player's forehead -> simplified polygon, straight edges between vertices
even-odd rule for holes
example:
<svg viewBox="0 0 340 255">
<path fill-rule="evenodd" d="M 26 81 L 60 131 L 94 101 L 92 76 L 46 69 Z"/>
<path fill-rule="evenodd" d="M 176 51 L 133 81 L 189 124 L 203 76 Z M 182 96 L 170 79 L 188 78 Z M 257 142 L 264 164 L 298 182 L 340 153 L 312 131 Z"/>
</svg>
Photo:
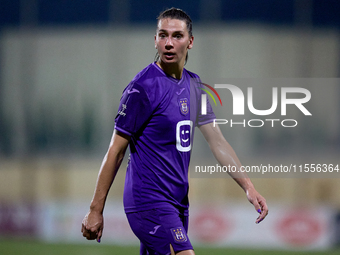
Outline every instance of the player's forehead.
<svg viewBox="0 0 340 255">
<path fill-rule="evenodd" d="M 184 33 L 187 32 L 188 32 L 186 24 L 187 23 L 183 20 L 168 18 L 163 18 L 165 19 L 160 19 L 158 22 L 157 28 L 157 32 L 160 31 L 165 31 L 170 33 L 172 32 L 176 32 L 180 31 Z"/>
</svg>

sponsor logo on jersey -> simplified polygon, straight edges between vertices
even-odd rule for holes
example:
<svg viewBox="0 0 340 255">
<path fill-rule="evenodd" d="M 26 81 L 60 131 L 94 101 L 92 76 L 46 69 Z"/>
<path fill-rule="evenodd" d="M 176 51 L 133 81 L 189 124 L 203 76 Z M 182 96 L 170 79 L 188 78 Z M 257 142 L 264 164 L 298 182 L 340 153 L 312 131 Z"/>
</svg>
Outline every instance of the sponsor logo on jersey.
<svg viewBox="0 0 340 255">
<path fill-rule="evenodd" d="M 134 88 L 132 88 L 132 89 L 127 91 L 129 95 L 130 94 L 135 93 L 140 93 L 140 91 Z"/>
<path fill-rule="evenodd" d="M 179 122 L 178 122 L 176 126 L 176 146 L 177 150 L 183 152 L 187 152 L 191 150 L 191 142 L 190 142 L 193 126 L 193 122 L 190 120 L 184 120 Z"/>
<path fill-rule="evenodd" d="M 149 232 L 149 234 L 150 234 L 154 235 L 157 231 L 159 227 L 160 229 L 161 225 L 158 225 L 154 227 L 154 230 Z"/>
<path fill-rule="evenodd" d="M 179 95 L 185 90 L 185 88 L 181 88 L 180 91 L 177 91 L 176 94 Z"/>
<path fill-rule="evenodd" d="M 180 99 L 179 102 L 180 110 L 183 115 L 185 115 L 189 112 L 188 99 L 186 98 L 182 98 L 184 99 Z"/>
<path fill-rule="evenodd" d="M 124 110 L 128 107 L 124 104 L 122 104 L 122 110 L 119 111 L 118 114 L 124 116 L 125 118 L 126 114 L 124 111 Z"/>
<path fill-rule="evenodd" d="M 186 242 L 187 240 L 187 238 L 185 230 L 184 231 L 183 227 L 176 227 L 178 228 L 173 228 L 172 227 L 171 232 L 175 241 L 176 242 L 183 243 L 181 242 Z"/>
</svg>

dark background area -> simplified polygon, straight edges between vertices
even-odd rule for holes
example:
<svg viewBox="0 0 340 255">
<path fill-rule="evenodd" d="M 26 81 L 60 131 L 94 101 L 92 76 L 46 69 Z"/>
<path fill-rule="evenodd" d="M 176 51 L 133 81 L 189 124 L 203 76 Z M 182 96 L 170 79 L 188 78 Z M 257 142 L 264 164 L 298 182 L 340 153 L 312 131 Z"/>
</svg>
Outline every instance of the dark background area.
<svg viewBox="0 0 340 255">
<path fill-rule="evenodd" d="M 122 21 L 130 23 L 153 23 L 158 14 L 158 11 L 168 7 L 178 7 L 187 11 L 195 22 L 206 21 L 206 20 L 222 22 L 255 22 L 291 26 L 296 25 L 299 21 L 296 17 L 297 11 L 301 12 L 310 13 L 311 19 L 310 24 L 316 27 L 340 27 L 340 2 L 336 0 L 250 0 L 205 1 L 203 0 L 197 1 L 192 0 L 186 1 L 167 1 L 165 5 L 163 1 L 146 1 L 130 0 L 126 1 L 108 0 L 34 0 L 2 0 L 0 4 L 0 26 L 20 26 L 28 22 L 27 16 L 32 17 L 30 23 L 39 26 L 45 26 L 56 25 L 60 26 L 79 25 L 105 25 L 109 24 L 113 21 Z"/>
</svg>

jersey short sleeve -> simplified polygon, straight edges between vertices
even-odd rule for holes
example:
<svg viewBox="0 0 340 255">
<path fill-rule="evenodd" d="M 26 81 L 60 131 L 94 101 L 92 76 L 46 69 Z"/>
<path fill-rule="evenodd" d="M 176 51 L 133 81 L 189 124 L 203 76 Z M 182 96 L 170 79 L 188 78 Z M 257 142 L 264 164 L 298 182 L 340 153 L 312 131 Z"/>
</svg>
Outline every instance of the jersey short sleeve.
<svg viewBox="0 0 340 255">
<path fill-rule="evenodd" d="M 132 83 L 125 89 L 122 95 L 119 108 L 117 115 L 115 119 L 115 129 L 128 135 L 131 136 L 137 133 L 144 126 L 146 122 L 150 117 L 152 113 L 151 105 L 148 96 L 143 87 L 135 83 Z"/>
</svg>

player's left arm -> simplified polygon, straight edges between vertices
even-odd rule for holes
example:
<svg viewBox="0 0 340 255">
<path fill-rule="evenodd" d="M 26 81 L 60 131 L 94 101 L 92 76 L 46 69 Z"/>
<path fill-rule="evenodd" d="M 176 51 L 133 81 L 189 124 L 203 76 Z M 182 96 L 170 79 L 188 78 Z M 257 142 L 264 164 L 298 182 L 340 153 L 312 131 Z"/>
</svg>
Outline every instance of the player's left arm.
<svg viewBox="0 0 340 255">
<path fill-rule="evenodd" d="M 239 170 L 241 169 L 241 163 L 233 149 L 224 137 L 218 125 L 214 127 L 213 123 L 209 123 L 198 127 L 204 136 L 207 141 L 212 152 L 217 160 L 221 166 L 235 166 Z M 253 204 L 256 210 L 260 214 L 256 220 L 256 224 L 260 222 L 266 217 L 268 213 L 268 209 L 265 198 L 258 193 L 255 188 L 253 184 L 249 178 L 246 173 L 239 171 L 236 172 L 230 172 L 229 174 L 239 185 L 245 192 L 249 201 Z"/>
</svg>

